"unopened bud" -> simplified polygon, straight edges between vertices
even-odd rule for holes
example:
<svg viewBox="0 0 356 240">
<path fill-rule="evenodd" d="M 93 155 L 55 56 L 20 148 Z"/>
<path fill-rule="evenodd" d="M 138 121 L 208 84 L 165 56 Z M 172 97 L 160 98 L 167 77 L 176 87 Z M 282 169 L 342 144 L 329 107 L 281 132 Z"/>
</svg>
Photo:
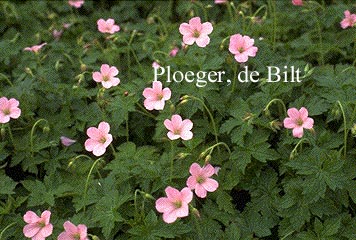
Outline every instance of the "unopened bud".
<svg viewBox="0 0 356 240">
<path fill-rule="evenodd" d="M 148 17 L 146 21 L 148 25 L 149 24 L 153 24 L 155 22 L 153 17 Z"/>
<path fill-rule="evenodd" d="M 175 107 L 172 103 L 170 106 L 170 110 L 173 114 L 175 111 Z"/>
<path fill-rule="evenodd" d="M 6 130 L 3 126 L 1 129 L 1 137 L 4 139 L 6 136 Z"/>
<path fill-rule="evenodd" d="M 83 72 L 87 70 L 87 68 L 86 64 L 82 63 L 81 62 L 80 69 L 82 72 Z"/>
<path fill-rule="evenodd" d="M 48 126 L 44 126 L 43 129 L 43 133 L 48 133 L 50 131 L 50 127 Z"/>
<path fill-rule="evenodd" d="M 26 67 L 25 70 L 26 73 L 32 76 L 33 76 L 32 70 L 28 67 Z"/>
<path fill-rule="evenodd" d="M 353 127 L 351 128 L 351 132 L 354 138 L 355 136 L 356 138 L 356 123 L 354 123 Z"/>
<path fill-rule="evenodd" d="M 176 157 L 178 158 L 176 159 L 183 159 L 190 155 L 190 153 L 186 153 L 180 152 L 182 153 L 178 153 Z"/>
<path fill-rule="evenodd" d="M 91 235 L 92 240 L 100 240 L 100 238 L 94 235 Z"/>
<path fill-rule="evenodd" d="M 128 91 L 125 91 L 124 94 L 124 96 L 128 96 L 129 95 Z"/>
<path fill-rule="evenodd" d="M 181 101 L 189 99 L 189 95 L 185 95 L 180 98 Z"/>
<path fill-rule="evenodd" d="M 211 155 L 210 154 L 206 156 L 205 159 L 205 164 L 209 164 L 209 163 L 211 159 Z"/>
<path fill-rule="evenodd" d="M 270 122 L 269 125 L 271 129 L 275 132 L 277 132 L 282 127 L 282 123 L 280 121 L 274 120 Z"/>
<path fill-rule="evenodd" d="M 200 218 L 200 213 L 198 209 L 194 208 L 192 208 L 192 212 L 196 217 Z"/>
<path fill-rule="evenodd" d="M 144 196 L 144 198 L 154 200 L 156 200 L 151 194 L 145 193 Z"/>
</svg>

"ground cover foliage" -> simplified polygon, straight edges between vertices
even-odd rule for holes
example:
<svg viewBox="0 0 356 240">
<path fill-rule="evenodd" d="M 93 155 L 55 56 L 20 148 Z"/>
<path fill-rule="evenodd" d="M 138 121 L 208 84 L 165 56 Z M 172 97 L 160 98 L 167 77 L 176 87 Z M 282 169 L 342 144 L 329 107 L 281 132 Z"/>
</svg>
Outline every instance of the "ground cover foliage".
<svg viewBox="0 0 356 240">
<path fill-rule="evenodd" d="M 1 125 L 0 166 L 0 239 L 25 239 L 23 229 L 26 224 L 22 218 L 28 210 L 39 214 L 46 210 L 51 211 L 52 235 L 47 239 L 56 239 L 63 230 L 63 223 L 68 220 L 76 225 L 86 224 L 90 239 L 262 239 L 356 239 L 356 153 L 355 149 L 356 123 L 356 27 L 341 28 L 340 23 L 344 18 L 344 11 L 356 12 L 356 5 L 351 1 L 305 1 L 302 6 L 293 5 L 291 1 L 261 0 L 232 1 L 227 4 L 216 4 L 212 1 L 87 1 L 79 8 L 71 7 L 67 1 L 0 1 L 0 97 L 18 99 L 21 116 Z M 169 224 L 162 220 L 162 214 L 156 210 L 155 200 L 165 196 L 165 187 L 170 186 L 180 190 L 185 187 L 191 165 L 196 162 L 202 166 L 209 163 L 220 170 L 212 177 L 220 184 L 216 191 L 208 193 L 205 198 L 193 197 L 188 216 Z M 195 83 L 167 81 L 166 75 L 159 78 L 163 85 L 171 89 L 171 97 L 162 110 L 146 110 L 144 104 L 143 90 L 151 86 L 154 79 L 154 60 L 161 66 L 171 66 L 172 71 L 225 71 L 224 82 L 207 83 L 205 87 L 198 87 Z M 194 17 L 200 17 L 202 22 L 211 22 L 213 27 L 209 43 L 205 48 L 194 45 L 182 47 L 182 35 L 179 31 L 180 25 Z M 109 124 L 113 141 L 102 156 L 96 156 L 86 150 L 84 144 L 88 138 L 86 131 L 104 121 Z M 313 129 L 305 129 L 302 138 L 293 137 L 292 130 L 282 127 L 288 108 L 306 108 L 314 123 Z M 246 35 L 253 39 L 258 52 L 245 63 L 239 64 L 229 50 L 229 37 L 235 34 Z M 191 140 L 169 140 L 164 121 L 171 118 L 174 113 L 193 122 Z M 267 82 L 267 66 L 287 67 L 293 66 L 301 70 L 301 82 Z M 120 84 L 107 89 L 93 80 L 92 73 L 99 70 L 103 63 L 117 67 Z M 97 21 L 112 18 L 121 30 L 113 34 L 98 32 Z M 246 67 L 261 74 L 259 82 L 240 83 L 236 77 Z M 47 43 L 36 53 L 23 49 L 43 42 Z M 60 142 L 61 135 L 77 141 L 67 147 Z M 176 46 L 179 50 L 176 55 L 170 53 Z M 292 74 L 288 67 L 288 77 Z"/>
</svg>

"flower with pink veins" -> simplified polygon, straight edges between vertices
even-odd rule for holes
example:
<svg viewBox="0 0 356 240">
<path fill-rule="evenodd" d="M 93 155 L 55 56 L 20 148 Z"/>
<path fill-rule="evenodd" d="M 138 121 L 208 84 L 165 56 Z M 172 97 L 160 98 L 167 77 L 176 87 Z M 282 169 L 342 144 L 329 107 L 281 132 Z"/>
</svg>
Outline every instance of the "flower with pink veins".
<svg viewBox="0 0 356 240">
<path fill-rule="evenodd" d="M 24 236 L 33 240 L 45 240 L 45 238 L 51 235 L 53 230 L 53 226 L 50 222 L 50 220 L 51 212 L 47 210 L 41 214 L 41 217 L 37 216 L 37 214 L 32 211 L 27 211 L 23 218 L 27 225 L 24 226 L 23 231 Z"/>
<path fill-rule="evenodd" d="M 345 10 L 347 11 L 344 11 L 345 18 L 340 22 L 341 27 L 344 29 L 346 29 L 348 27 L 353 27 L 356 23 L 356 14 L 351 14 L 349 10 Z"/>
<path fill-rule="evenodd" d="M 90 138 L 86 140 L 84 145 L 86 150 L 92 152 L 96 156 L 100 156 L 104 154 L 106 150 L 106 149 L 112 141 L 112 136 L 113 135 L 109 134 L 110 129 L 110 125 L 106 122 L 100 122 L 98 128 L 94 127 L 91 127 L 87 129 L 87 134 Z"/>
<path fill-rule="evenodd" d="M 303 4 L 303 0 L 292 0 L 292 4 L 296 6 L 302 6 Z"/>
<path fill-rule="evenodd" d="M 200 17 L 195 17 L 189 20 L 189 24 L 187 23 L 182 23 L 179 28 L 179 32 L 183 35 L 183 42 L 188 45 L 191 45 L 195 43 L 200 47 L 205 47 L 210 43 L 210 39 L 208 35 L 213 32 L 213 27 L 211 23 L 210 22 L 206 22 L 202 24 L 201 21 Z"/>
<path fill-rule="evenodd" d="M 1 97 L 0 100 L 0 123 L 6 123 L 10 121 L 10 118 L 16 119 L 21 115 L 21 111 L 19 107 L 18 109 L 19 103 L 19 101 L 13 98 L 12 97 L 9 101 L 6 97 Z"/>
<path fill-rule="evenodd" d="M 57 239 L 58 240 L 89 240 L 87 236 L 87 228 L 85 225 L 81 224 L 80 224 L 77 226 L 76 226 L 72 223 L 70 221 L 66 221 L 63 225 L 65 231 L 60 234 Z"/>
<path fill-rule="evenodd" d="M 288 109 L 287 113 L 289 117 L 284 119 L 283 123 L 285 128 L 289 129 L 293 129 L 293 136 L 299 138 L 300 138 L 304 135 L 303 129 L 312 129 L 313 127 L 314 121 L 312 118 L 308 117 L 308 112 L 306 108 L 303 107 L 299 110 L 295 109 L 297 108 L 292 108 Z"/>
<path fill-rule="evenodd" d="M 36 53 L 38 53 L 41 48 L 47 44 L 46 42 L 43 43 L 39 45 L 36 45 L 29 47 L 24 48 L 23 50 L 26 51 L 30 51 Z"/>
<path fill-rule="evenodd" d="M 170 99 L 171 97 L 171 89 L 167 88 L 162 89 L 162 83 L 159 81 L 153 81 L 152 88 L 145 88 L 143 92 L 143 96 L 147 99 L 144 100 L 144 105 L 147 110 L 154 110 L 152 109 L 159 110 L 163 110 L 165 105 L 165 101 Z"/>
<path fill-rule="evenodd" d="M 197 163 L 193 163 L 188 171 L 192 174 L 191 175 L 187 180 L 186 184 L 191 190 L 195 190 L 195 194 L 199 197 L 201 198 L 205 198 L 207 194 L 207 192 L 213 192 L 217 189 L 219 185 L 217 181 L 211 178 L 210 177 L 215 174 L 215 170 L 213 166 L 210 164 L 207 165 L 202 168 Z"/>
<path fill-rule="evenodd" d="M 172 223 L 179 218 L 185 217 L 189 215 L 189 208 L 188 204 L 192 201 L 193 195 L 192 191 L 186 187 L 180 191 L 174 188 L 169 186 L 165 190 L 167 197 L 162 197 L 156 200 L 155 205 L 158 212 L 163 213 L 163 221 L 167 223 Z"/>
<path fill-rule="evenodd" d="M 255 57 L 258 50 L 258 48 L 254 46 L 254 39 L 252 39 L 248 36 L 243 36 L 240 34 L 235 34 L 230 37 L 229 51 L 233 54 L 235 55 L 235 60 L 240 63 L 248 62 L 247 61 L 249 56 L 250 57 Z"/>
<path fill-rule="evenodd" d="M 107 89 L 113 86 L 117 86 L 120 82 L 120 79 L 116 77 L 115 77 L 119 72 L 117 68 L 113 66 L 111 67 L 107 64 L 102 64 L 101 69 L 100 67 L 100 72 L 93 72 L 92 76 L 94 81 L 102 83 L 103 87 Z"/>
<path fill-rule="evenodd" d="M 191 131 L 192 127 L 193 127 L 193 123 L 192 121 L 188 119 L 182 120 L 181 116 L 176 114 L 171 117 L 171 120 L 167 119 L 164 122 L 165 127 L 170 131 L 166 134 L 170 140 L 173 140 L 181 138 L 184 140 L 188 140 L 192 139 L 193 135 Z"/>
<path fill-rule="evenodd" d="M 114 34 L 116 32 L 120 31 L 120 29 L 119 25 L 115 25 L 115 20 L 110 18 L 106 20 L 102 19 L 99 19 L 97 22 L 98 30 L 103 33 L 107 33 Z"/>
<path fill-rule="evenodd" d="M 80 8 L 84 3 L 84 0 L 69 0 L 68 3 L 69 5 L 76 8 Z"/>
</svg>

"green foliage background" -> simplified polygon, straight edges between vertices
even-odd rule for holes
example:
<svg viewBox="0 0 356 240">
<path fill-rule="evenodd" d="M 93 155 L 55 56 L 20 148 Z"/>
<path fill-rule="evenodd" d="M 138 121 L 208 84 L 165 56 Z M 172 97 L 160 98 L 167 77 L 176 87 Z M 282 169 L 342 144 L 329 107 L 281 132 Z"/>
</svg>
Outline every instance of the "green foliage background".
<svg viewBox="0 0 356 240">
<path fill-rule="evenodd" d="M 234 8 L 229 5 L 215 5 L 213 1 L 86 1 L 81 9 L 73 9 L 64 1 L 0 1 L 0 96 L 13 97 L 20 101 L 21 117 L 1 126 L 0 159 L 0 239 L 23 239 L 23 215 L 28 210 L 39 212 L 51 209 L 54 228 L 53 240 L 62 230 L 62 224 L 68 219 L 77 224 L 86 224 L 91 234 L 103 239 L 303 239 L 356 239 L 356 159 L 354 126 L 356 116 L 356 32 L 355 28 L 341 29 L 340 25 L 345 9 L 355 13 L 356 7 L 351 1 L 307 1 L 303 7 L 292 6 L 291 1 L 261 0 L 233 1 Z M 153 80 L 152 62 L 156 60 L 163 66 L 182 71 L 224 71 L 231 80 L 241 69 L 228 50 L 228 37 L 237 33 L 253 37 L 259 50 L 256 57 L 248 59 L 247 66 L 266 76 L 266 66 L 293 66 L 301 68 L 304 77 L 301 83 L 238 83 L 228 86 L 224 83 L 209 83 L 204 89 L 185 82 L 179 83 L 161 81 L 172 90 L 172 98 L 163 111 L 147 114 L 140 106 L 143 102 L 142 92 Z M 155 210 L 153 198 L 164 196 L 164 188 L 169 185 L 180 189 L 184 187 L 190 165 L 194 162 L 205 163 L 202 153 L 217 142 L 224 142 L 232 152 L 220 144 L 211 154 L 211 164 L 222 167 L 216 178 L 221 187 L 205 199 L 194 198 L 193 205 L 200 213 L 200 217 L 190 216 L 168 225 Z M 205 49 L 194 45 L 172 57 L 167 56 L 174 46 L 180 47 L 182 38 L 178 31 L 179 25 L 195 15 L 213 23 L 214 31 L 210 34 L 211 42 Z M 103 158 L 97 159 L 83 148 L 87 127 L 96 126 L 102 120 L 110 123 L 115 153 L 109 147 Z M 307 131 L 302 140 L 293 138 L 290 130 L 280 127 L 285 115 L 283 104 L 287 107 L 306 107 L 314 121 L 314 133 Z M 163 121 L 174 113 L 178 113 L 194 122 L 194 139 L 185 142 L 168 142 Z M 120 86 L 104 91 L 92 80 L 91 72 L 98 70 L 103 63 L 118 67 L 121 81 Z M 109 38 L 97 31 L 96 21 L 100 18 L 114 18 L 122 30 Z M 23 51 L 24 47 L 41 43 L 48 42 L 38 55 Z M 62 146 L 58 139 L 63 135 L 76 139 L 77 143 L 69 147 Z M 55 40 L 52 35 L 53 29 L 61 29 L 64 23 L 71 23 L 70 28 L 65 29 L 60 39 Z M 174 160 L 173 182 L 170 181 L 170 167 L 172 156 Z M 179 99 L 185 95 L 194 96 L 184 103 Z"/>
</svg>

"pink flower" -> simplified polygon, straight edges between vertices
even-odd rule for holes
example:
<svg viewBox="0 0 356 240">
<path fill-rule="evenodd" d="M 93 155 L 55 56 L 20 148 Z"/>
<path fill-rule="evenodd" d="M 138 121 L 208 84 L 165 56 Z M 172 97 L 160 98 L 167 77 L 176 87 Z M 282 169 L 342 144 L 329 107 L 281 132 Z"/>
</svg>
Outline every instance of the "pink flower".
<svg viewBox="0 0 356 240">
<path fill-rule="evenodd" d="M 84 4 L 84 0 L 69 0 L 68 3 L 69 5 L 75 7 L 75 8 L 79 8 Z"/>
<path fill-rule="evenodd" d="M 172 140 L 179 139 L 177 138 L 181 138 L 184 140 L 188 140 L 192 139 L 193 135 L 191 131 L 193 125 L 192 121 L 188 119 L 182 120 L 181 116 L 176 114 L 172 116 L 171 120 L 167 119 L 164 122 L 165 127 L 170 131 L 167 134 L 168 138 Z"/>
<path fill-rule="evenodd" d="M 69 146 L 75 143 L 77 141 L 72 139 L 71 139 L 65 136 L 61 136 L 60 139 L 60 140 L 63 145 L 68 147 Z"/>
<path fill-rule="evenodd" d="M 345 17 L 340 23 L 341 27 L 344 29 L 346 29 L 348 27 L 353 27 L 356 23 L 356 14 L 351 14 L 349 10 L 346 10 L 344 13 Z"/>
<path fill-rule="evenodd" d="M 92 151 L 95 156 L 100 156 L 104 154 L 106 150 L 106 149 L 112 141 L 112 136 L 113 135 L 109 134 L 110 129 L 110 125 L 106 122 L 100 122 L 100 123 L 98 127 L 99 128 L 91 127 L 87 129 L 87 134 L 90 138 L 85 141 L 85 148 L 86 150 L 91 152 Z"/>
<path fill-rule="evenodd" d="M 210 22 L 206 22 L 202 24 L 201 21 L 200 17 L 195 17 L 189 20 L 189 24 L 187 23 L 182 23 L 179 28 L 179 32 L 183 35 L 183 42 L 188 45 L 192 45 L 195 41 L 199 47 L 205 47 L 209 44 L 210 40 L 208 36 L 213 30 L 212 24 Z"/>
<path fill-rule="evenodd" d="M 60 30 L 54 29 L 52 33 L 53 37 L 57 40 L 60 38 L 63 32 L 63 30 Z"/>
<path fill-rule="evenodd" d="M 13 98 L 12 97 L 9 101 L 6 97 L 1 97 L 0 100 L 0 123 L 6 123 L 10 121 L 10 118 L 16 119 L 21 115 L 21 111 L 18 107 L 19 105 L 19 101 Z"/>
<path fill-rule="evenodd" d="M 103 33 L 107 33 L 114 34 L 114 33 L 119 31 L 120 29 L 121 28 L 117 25 L 115 25 L 115 23 L 114 19 L 109 18 L 109 19 L 105 21 L 104 19 L 100 19 L 97 21 L 98 29 L 99 31 Z"/>
<path fill-rule="evenodd" d="M 303 4 L 303 0 L 292 0 L 292 4 L 298 6 L 302 6 Z"/>
<path fill-rule="evenodd" d="M 73 24 L 69 23 L 64 23 L 63 26 L 64 29 L 67 29 Z"/>
<path fill-rule="evenodd" d="M 314 121 L 313 119 L 308 117 L 308 112 L 306 108 L 302 107 L 299 111 L 295 108 L 292 108 L 288 109 L 287 113 L 289 117 L 284 119 L 284 127 L 288 129 L 293 129 L 293 136 L 299 138 L 303 137 L 303 128 L 309 129 L 313 128 Z"/>
<path fill-rule="evenodd" d="M 167 223 L 173 223 L 178 218 L 185 217 L 189 215 L 189 209 L 188 204 L 192 201 L 193 195 L 192 191 L 186 187 L 179 191 L 175 188 L 168 186 L 165 190 L 167 197 L 162 197 L 156 200 L 155 206 L 158 212 L 163 213 L 163 221 Z"/>
<path fill-rule="evenodd" d="M 248 36 L 243 36 L 240 34 L 235 34 L 230 37 L 229 51 L 233 54 L 235 55 L 235 60 L 240 63 L 248 62 L 247 61 L 249 56 L 254 58 L 258 50 L 258 48 L 254 46 L 254 39 L 252 39 Z"/>
<path fill-rule="evenodd" d="M 81 224 L 80 224 L 77 226 L 76 226 L 72 223 L 70 221 L 66 221 L 63 225 L 65 231 L 60 234 L 57 239 L 58 240 L 89 240 L 87 236 L 87 228 L 85 225 Z"/>
<path fill-rule="evenodd" d="M 93 72 L 92 76 L 95 82 L 101 82 L 104 88 L 108 88 L 107 89 L 113 86 L 117 86 L 120 82 L 120 79 L 115 77 L 118 73 L 119 72 L 117 68 L 113 66 L 111 67 L 107 64 L 102 64 L 101 69 L 100 67 L 100 72 Z"/>
<path fill-rule="evenodd" d="M 144 100 L 144 105 L 147 110 L 154 110 L 152 109 L 158 110 L 162 110 L 164 109 L 165 101 L 170 99 L 171 97 L 171 89 L 167 88 L 162 89 L 162 83 L 159 81 L 153 81 L 152 88 L 145 88 L 143 92 L 143 96 L 147 99 Z"/>
<path fill-rule="evenodd" d="M 160 66 L 161 65 L 157 62 L 155 60 L 152 64 L 152 66 L 154 69 L 158 69 Z"/>
<path fill-rule="evenodd" d="M 23 233 L 25 237 L 30 238 L 33 240 L 45 240 L 45 238 L 51 235 L 53 230 L 53 226 L 50 222 L 50 218 L 51 212 L 47 210 L 41 214 L 41 217 L 38 217 L 37 214 L 31 211 L 27 211 L 23 218 L 27 225 L 25 225 L 23 229 Z"/>
<path fill-rule="evenodd" d="M 224 4 L 228 2 L 227 0 L 215 0 L 214 3 L 217 4 Z"/>
<path fill-rule="evenodd" d="M 36 45 L 29 47 L 24 48 L 23 50 L 26 51 L 30 51 L 36 53 L 38 53 L 41 48 L 47 44 L 46 42 L 44 43 L 43 43 L 40 45 Z"/>
<path fill-rule="evenodd" d="M 174 47 L 170 52 L 169 54 L 171 57 L 175 57 L 178 52 L 179 52 L 179 48 L 178 47 Z"/>
<path fill-rule="evenodd" d="M 219 185 L 217 181 L 209 177 L 211 177 L 214 173 L 215 175 L 215 170 L 213 166 L 210 164 L 207 165 L 202 168 L 197 163 L 193 163 L 188 171 L 192 174 L 191 175 L 187 180 L 186 184 L 191 190 L 195 190 L 195 194 L 199 197 L 201 198 L 205 198 L 207 194 L 207 192 L 213 192 L 217 189 Z"/>
</svg>

